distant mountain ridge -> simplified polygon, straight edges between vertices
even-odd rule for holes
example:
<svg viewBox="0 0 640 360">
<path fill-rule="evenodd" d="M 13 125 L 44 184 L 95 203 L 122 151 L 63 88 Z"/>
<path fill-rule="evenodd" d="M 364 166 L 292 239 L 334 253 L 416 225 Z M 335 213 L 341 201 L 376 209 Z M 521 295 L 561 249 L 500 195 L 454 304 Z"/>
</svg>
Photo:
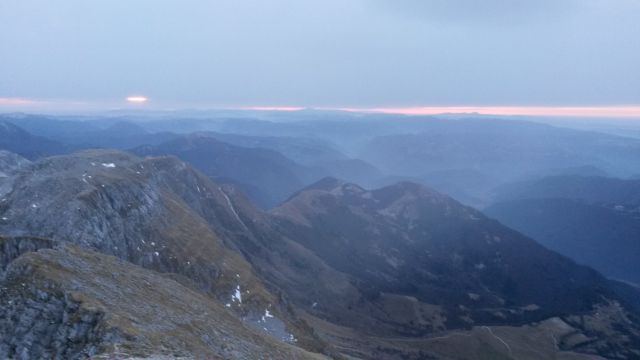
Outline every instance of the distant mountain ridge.
<svg viewBox="0 0 640 360">
<path fill-rule="evenodd" d="M 640 181 L 590 176 L 554 176 L 530 181 L 513 183 L 499 188 L 494 198 L 495 202 L 485 209 L 486 213 L 511 227 L 528 235 L 550 248 L 597 269 L 609 277 L 640 284 L 640 271 L 637 265 L 640 260 Z"/>
<path fill-rule="evenodd" d="M 280 202 L 313 178 L 310 170 L 296 163 L 277 152 L 269 149 L 247 148 L 232 145 L 207 136 L 197 135 L 188 135 L 154 146 L 141 146 L 131 151 L 142 156 L 174 155 L 190 163 L 206 175 L 219 180 L 229 180 L 242 188 L 260 205 L 264 207 L 270 207 Z"/>
<path fill-rule="evenodd" d="M 597 176 L 553 176 L 535 180 L 515 183 L 507 185 L 497 190 L 494 202 L 528 199 L 542 199 L 563 198 L 583 201 L 592 204 L 599 204 L 640 206 L 640 180 L 631 180 Z"/>
<path fill-rule="evenodd" d="M 0 120 L 0 150 L 4 150 L 12 152 L 31 160 L 46 156 L 67 153 L 69 150 L 65 145 L 42 137 L 36 136 L 17 126 L 10 122 Z"/>
</svg>

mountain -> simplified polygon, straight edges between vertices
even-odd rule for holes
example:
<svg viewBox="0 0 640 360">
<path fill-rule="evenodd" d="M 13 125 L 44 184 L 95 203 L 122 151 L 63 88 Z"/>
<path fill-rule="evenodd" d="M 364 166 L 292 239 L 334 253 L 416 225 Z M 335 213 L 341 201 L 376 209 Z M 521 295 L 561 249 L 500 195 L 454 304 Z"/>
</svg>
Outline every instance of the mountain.
<svg viewBox="0 0 640 360">
<path fill-rule="evenodd" d="M 578 265 L 448 197 L 419 185 L 406 182 L 368 192 L 356 185 L 328 178 L 306 188 L 269 213 L 256 208 L 236 187 L 215 182 L 175 157 L 139 157 L 119 151 L 95 150 L 42 159 L 17 168 L 6 179 L 10 186 L 0 192 L 0 233 L 8 237 L 0 248 L 0 264 L 8 271 L 0 277 L 4 291 L 0 296 L 6 316 L 0 317 L 1 340 L 10 344 L 0 349 L 15 354 L 17 347 L 43 354 L 65 350 L 66 357 L 92 350 L 97 354 L 121 351 L 140 357 L 158 353 L 200 358 L 255 358 L 255 349 L 265 347 L 265 358 L 305 358 L 311 355 L 297 348 L 338 358 L 342 355 L 365 359 L 437 359 L 478 358 L 501 359 L 556 358 L 588 359 L 595 354 L 614 359 L 638 357 L 640 335 L 635 304 L 638 291 L 618 282 L 614 285 L 594 271 Z M 66 348 L 56 335 L 72 339 L 73 349 Z"/>
<path fill-rule="evenodd" d="M 420 175 L 428 171 L 452 169 L 478 169 L 490 174 L 501 172 L 503 177 L 519 175 L 535 171 L 584 166 L 594 166 L 611 173 L 631 173 L 640 166 L 635 160 L 640 153 L 640 140 L 593 132 L 574 130 L 527 122 L 487 119 L 480 121 L 470 120 L 450 120 L 426 121 L 419 133 L 385 135 L 374 138 L 363 148 L 361 158 L 393 173 L 405 175 Z M 397 159 L 404 159 L 400 163 Z"/>
<path fill-rule="evenodd" d="M 21 128 L 34 135 L 60 142 L 65 144 L 68 139 L 80 138 L 88 132 L 100 130 L 99 121 L 90 121 L 97 120 L 93 117 L 51 115 L 16 113 L 9 113 L 7 114 L 0 114 L 0 122 L 9 122 Z"/>
<path fill-rule="evenodd" d="M 440 331 L 488 326 L 519 326 L 558 317 L 568 326 L 601 339 L 605 332 L 610 341 L 615 324 L 608 324 L 604 330 L 574 320 L 597 316 L 599 309 L 610 308 L 614 303 L 624 304 L 628 301 L 621 298 L 608 281 L 597 273 L 547 249 L 521 234 L 446 196 L 415 183 L 402 183 L 368 192 L 356 185 L 327 178 L 305 189 L 271 212 L 279 221 L 280 229 L 336 269 L 349 275 L 361 295 L 351 304 L 349 313 L 329 319 L 340 325 L 377 337 L 418 336 Z M 639 334 L 635 324 L 626 329 L 617 339 L 607 343 L 582 343 L 568 349 L 616 357 L 629 349 L 628 354 L 638 354 Z M 329 305 L 317 302 L 315 306 L 307 306 L 306 311 L 326 319 Z M 626 316 L 637 317 L 629 304 Z M 611 346 L 617 349 L 607 353 L 601 349 Z M 357 317 L 363 313 L 369 318 L 366 322 Z M 304 297 L 304 289 L 291 297 Z"/>
<path fill-rule="evenodd" d="M 4 150 L 12 152 L 31 160 L 46 156 L 68 152 L 68 148 L 62 144 L 42 137 L 33 135 L 25 130 L 17 126 L 10 122 L 4 121 L 0 121 L 0 150 Z"/>
<path fill-rule="evenodd" d="M 246 148 L 228 144 L 207 136 L 189 135 L 154 146 L 142 146 L 132 151 L 140 156 L 159 155 L 174 155 L 191 164 L 206 175 L 223 182 L 228 181 L 237 185 L 241 188 L 259 205 L 265 207 L 271 207 L 284 200 L 294 192 L 300 189 L 309 181 L 309 170 L 273 150 L 254 148 Z"/>
<path fill-rule="evenodd" d="M 114 358 L 247 359 L 267 358 L 278 359 L 325 359 L 273 338 L 260 329 L 247 325 L 221 304 L 194 289 L 166 276 L 134 265 L 120 259 L 73 246 L 41 239 L 0 237 L 0 250 L 2 257 L 0 284 L 3 290 L 0 296 L 0 354 L 1 358 L 32 359 L 39 358 L 58 359 Z"/>
<path fill-rule="evenodd" d="M 483 207 L 491 203 L 491 193 L 494 188 L 507 183 L 529 178 L 556 175 L 559 169 L 572 169 L 576 172 L 594 171 L 589 169 L 597 169 L 603 173 L 626 177 L 640 171 L 640 140 L 593 132 L 581 131 L 522 121 L 479 119 L 445 120 L 436 119 L 427 121 L 416 131 L 401 132 L 377 136 L 367 141 L 358 153 L 358 157 L 372 164 L 386 173 L 417 178 L 427 185 L 442 183 L 443 174 L 452 186 L 438 186 L 439 189 L 473 206 Z M 478 173 L 480 181 L 467 185 L 469 178 L 465 173 Z"/>
<path fill-rule="evenodd" d="M 524 199 L 497 203 L 485 209 L 486 213 L 507 225 L 537 240 L 542 244 L 579 262 L 593 267 L 609 277 L 640 284 L 640 270 L 637 265 L 640 261 L 640 216 L 627 214 L 622 211 L 568 199 Z"/>
<path fill-rule="evenodd" d="M 242 147 L 253 148 L 270 149 L 278 152 L 298 163 L 308 165 L 316 164 L 322 162 L 347 159 L 347 156 L 342 153 L 329 143 L 315 138 L 286 136 L 254 136 L 229 133 L 209 132 L 201 132 L 200 135 L 214 138 L 226 143 Z"/>
<path fill-rule="evenodd" d="M 511 183 L 497 189 L 494 198 L 494 202 L 528 199 L 551 199 L 558 198 L 578 200 L 593 204 L 623 205 L 640 206 L 640 180 L 629 180 L 598 176 L 551 176 L 533 180 Z"/>
<path fill-rule="evenodd" d="M 78 149 L 88 149 L 97 148 L 118 149 L 123 150 L 145 145 L 155 145 L 172 140 L 180 136 L 176 134 L 167 132 L 155 133 L 148 132 L 141 125 L 127 121 L 117 121 L 103 128 L 87 131 L 78 136 L 69 136 L 64 138 L 65 143 Z"/>
<path fill-rule="evenodd" d="M 30 164 L 30 161 L 16 154 L 6 151 L 0 150 L 0 194 L 7 192 L 12 188 L 13 182 L 13 174 L 21 168 Z"/>
<path fill-rule="evenodd" d="M 209 132 L 203 132 L 199 134 L 217 139 L 226 143 L 243 147 L 275 150 L 297 163 L 310 168 L 308 171 L 319 174 L 316 180 L 324 176 L 332 176 L 365 185 L 374 185 L 383 176 L 381 171 L 374 166 L 360 159 L 350 158 L 335 148 L 335 146 L 325 141 L 314 138 L 285 136 L 255 136 Z"/>
<path fill-rule="evenodd" d="M 175 274 L 205 294 L 226 305 L 240 316 L 246 324 L 260 325 L 266 309 L 272 314 L 273 329 L 275 336 L 295 337 L 302 346 L 316 349 L 322 347 L 291 311 L 285 300 L 267 288 L 267 284 L 258 277 L 253 267 L 238 250 L 238 243 L 247 242 L 248 222 L 240 218 L 233 204 L 234 190 L 215 183 L 176 158 L 167 157 L 141 159 L 129 154 L 115 151 L 95 150 L 44 159 L 24 167 L 12 175 L 11 187 L 0 194 L 0 234 L 48 238 L 55 241 L 70 243 L 108 255 L 112 255 L 136 265 L 161 273 Z"/>
<path fill-rule="evenodd" d="M 500 187 L 494 197 L 495 203 L 485 209 L 486 213 L 507 225 L 535 239 L 544 245 L 574 259 L 579 262 L 593 267 L 609 277 L 640 284 L 640 272 L 637 265 L 640 261 L 640 219 L 640 181 L 591 176 L 555 176 L 541 179 L 510 184 Z"/>
<path fill-rule="evenodd" d="M 30 161 L 18 155 L 4 150 L 0 150 L 0 178 L 7 177 L 13 172 L 29 163 Z"/>
</svg>

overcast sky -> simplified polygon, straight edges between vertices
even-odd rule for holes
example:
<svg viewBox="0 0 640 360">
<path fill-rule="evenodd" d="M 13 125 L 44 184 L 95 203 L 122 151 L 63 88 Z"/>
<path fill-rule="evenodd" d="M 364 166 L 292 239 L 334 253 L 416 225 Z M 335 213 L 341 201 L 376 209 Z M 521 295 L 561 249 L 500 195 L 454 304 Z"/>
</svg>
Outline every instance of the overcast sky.
<svg viewBox="0 0 640 360">
<path fill-rule="evenodd" d="M 131 95 L 145 95 L 158 104 L 229 106 L 271 106 L 380 107 L 442 105 L 594 105 L 640 104 L 640 0 L 240 0 L 0 0 L 0 99 L 57 99 L 67 101 L 115 101 Z"/>
</svg>

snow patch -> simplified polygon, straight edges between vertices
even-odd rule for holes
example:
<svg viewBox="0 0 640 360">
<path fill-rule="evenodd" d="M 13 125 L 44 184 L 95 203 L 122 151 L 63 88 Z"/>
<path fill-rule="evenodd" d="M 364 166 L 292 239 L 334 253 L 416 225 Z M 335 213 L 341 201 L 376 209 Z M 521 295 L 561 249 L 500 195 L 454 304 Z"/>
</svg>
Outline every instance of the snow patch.
<svg viewBox="0 0 640 360">
<path fill-rule="evenodd" d="M 234 294 L 232 294 L 231 298 L 232 302 L 236 302 L 236 301 L 241 304 L 242 304 L 242 298 L 240 286 L 238 285 L 235 290 Z"/>
<path fill-rule="evenodd" d="M 117 166 L 113 163 L 102 163 L 101 165 L 106 168 L 114 168 Z"/>
</svg>

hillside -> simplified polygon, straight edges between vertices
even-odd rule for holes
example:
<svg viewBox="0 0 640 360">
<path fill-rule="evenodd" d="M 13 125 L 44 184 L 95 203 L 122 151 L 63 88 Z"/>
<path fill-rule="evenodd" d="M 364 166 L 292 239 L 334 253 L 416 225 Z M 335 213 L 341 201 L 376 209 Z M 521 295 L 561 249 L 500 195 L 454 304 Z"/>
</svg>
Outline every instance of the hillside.
<svg viewBox="0 0 640 360">
<path fill-rule="evenodd" d="M 46 138 L 34 135 L 8 121 L 2 121 L 0 118 L 0 150 L 4 150 L 12 152 L 31 160 L 46 156 L 61 154 L 70 151 L 65 145 Z"/>
<path fill-rule="evenodd" d="M 329 177 L 303 190 L 269 213 L 257 209 L 237 188 L 218 184 L 174 157 L 140 158 L 123 152 L 96 150 L 43 159 L 20 167 L 10 174 L 0 196 L 0 234 L 48 238 L 68 249 L 61 252 L 42 252 L 53 258 L 33 260 L 38 264 L 46 262 L 45 275 L 55 276 L 57 264 L 68 269 L 62 289 L 77 283 L 88 289 L 102 286 L 106 279 L 82 277 L 85 257 L 107 257 L 105 268 L 93 263 L 90 271 L 100 272 L 118 262 L 127 261 L 127 273 L 173 280 L 217 305 L 201 305 L 222 308 L 249 328 L 257 328 L 276 341 L 275 352 L 293 345 L 310 351 L 334 355 L 340 353 L 365 359 L 448 359 L 463 356 L 457 338 L 462 333 L 481 356 L 510 359 L 526 358 L 528 339 L 534 339 L 542 351 L 553 356 L 580 359 L 591 353 L 621 360 L 637 353 L 639 334 L 632 298 L 636 292 L 620 283 L 614 286 L 595 271 L 578 265 L 448 197 L 420 185 L 407 182 L 371 191 Z M 135 304 L 122 304 L 128 296 L 111 296 L 93 293 L 125 322 L 135 318 Z M 168 347 L 196 351 L 203 345 L 216 352 L 218 338 L 212 337 L 210 342 L 189 341 Z M 140 342 L 150 344 L 148 353 L 158 350 L 158 334 L 146 328 Z M 128 289 L 134 282 L 118 274 L 110 287 Z M 556 334 L 560 345 L 551 348 L 543 339 L 546 332 Z M 199 328 L 179 331 L 179 337 L 199 334 Z M 14 247 L 7 263 L 26 250 Z M 240 348 L 249 349 L 246 334 L 238 341 Z M 157 320 L 151 317 L 136 324 L 143 328 Z M 20 338 L 20 334 L 7 330 L 10 339 Z M 38 278 L 40 273 L 26 272 L 24 276 Z M 177 284 L 159 284 L 175 291 Z M 184 299 L 200 307 L 201 300 Z M 188 308 L 180 316 L 192 316 Z M 248 342 L 260 345 L 260 338 Z M 104 255 L 84 255 L 96 251 Z"/>
<path fill-rule="evenodd" d="M 175 158 L 155 158 L 141 159 L 126 153 L 111 151 L 88 151 L 66 156 L 48 158 L 25 167 L 13 175 L 12 186 L 0 195 L 0 233 L 7 235 L 43 237 L 58 241 L 68 242 L 123 259 L 139 266 L 163 273 L 175 273 L 189 279 L 201 291 L 223 303 L 249 322 L 258 323 L 267 307 L 305 346 L 319 346 L 307 331 L 299 323 L 284 301 L 267 289 L 250 264 L 238 251 L 233 240 L 246 239 L 247 225 L 239 218 L 231 201 L 233 190 L 213 183 L 206 177 Z"/>
<path fill-rule="evenodd" d="M 559 198 L 577 200 L 592 204 L 605 204 L 610 206 L 621 205 L 640 206 L 640 180 L 621 179 L 599 176 L 551 176 L 533 180 L 512 183 L 498 188 L 494 197 L 494 202 L 528 199 L 550 199 Z"/>
<path fill-rule="evenodd" d="M 41 239 L 21 238 L 0 238 L 0 256 L 3 260 L 0 284 L 3 290 L 0 296 L 0 358 L 96 359 L 145 357 L 159 357 L 187 359 L 255 359 L 260 358 L 283 359 L 324 359 L 273 338 L 260 328 L 243 322 L 221 304 L 195 290 L 161 274 L 135 266 L 118 258 L 82 249 L 76 246 L 59 244 Z M 269 326 L 266 321 L 259 326 Z M 23 251 L 10 251 L 19 248 Z"/>
<path fill-rule="evenodd" d="M 520 325 L 559 316 L 569 320 L 571 313 L 589 317 L 595 315 L 594 310 L 613 301 L 622 301 L 606 280 L 594 271 L 546 249 L 530 239 L 445 196 L 417 184 L 403 183 L 371 191 L 333 179 L 326 179 L 302 191 L 271 212 L 278 218 L 281 229 L 337 270 L 350 275 L 362 296 L 350 306 L 353 314 L 366 313 L 369 317 L 369 323 L 344 314 L 330 320 L 343 326 L 377 336 L 419 336 L 434 332 L 484 325 Z M 619 338 L 616 352 L 638 347 L 638 339 L 632 340 L 625 335 Z M 322 317 L 331 311 L 328 304 L 317 303 L 305 310 Z M 575 349 L 597 353 L 602 345 L 582 344 Z M 413 316 L 404 317 L 397 312 L 405 308 L 412 309 Z M 633 325 L 628 331 L 639 335 Z"/>
<path fill-rule="evenodd" d="M 309 170 L 273 150 L 254 148 L 246 148 L 228 144 L 207 136 L 191 135 L 180 138 L 154 146 L 142 146 L 132 151 L 141 156 L 173 155 L 189 163 L 208 176 L 219 181 L 233 183 L 241 188 L 259 205 L 265 207 L 271 207 L 287 198 L 290 194 L 303 187 L 308 180 Z"/>
</svg>

